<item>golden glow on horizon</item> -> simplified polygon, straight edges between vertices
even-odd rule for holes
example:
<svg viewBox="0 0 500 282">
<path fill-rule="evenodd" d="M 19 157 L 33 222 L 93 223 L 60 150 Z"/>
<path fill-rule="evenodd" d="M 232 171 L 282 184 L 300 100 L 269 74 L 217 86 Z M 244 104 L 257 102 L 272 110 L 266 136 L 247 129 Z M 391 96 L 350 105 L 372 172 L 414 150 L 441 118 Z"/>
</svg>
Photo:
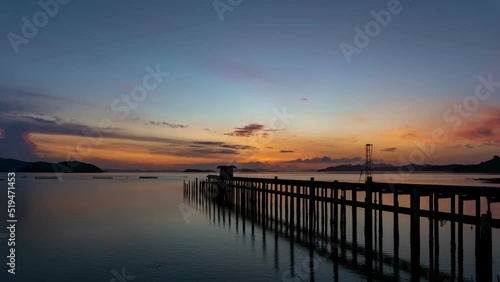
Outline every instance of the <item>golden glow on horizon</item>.
<svg viewBox="0 0 500 282">
<path fill-rule="evenodd" d="M 364 159 L 364 144 L 368 142 L 375 144 L 375 159 L 388 163 L 401 164 L 401 156 L 408 161 L 410 155 L 419 148 L 416 144 L 431 137 L 433 126 L 429 121 L 414 125 L 403 125 L 393 129 L 382 131 L 366 131 L 353 135 L 343 136 L 339 135 L 327 137 L 302 134 L 292 131 L 280 131 L 267 138 L 260 136 L 242 137 L 226 136 L 222 134 L 215 134 L 202 130 L 206 136 L 205 140 L 212 142 L 222 142 L 226 144 L 257 147 L 257 150 L 238 150 L 236 154 L 195 152 L 198 148 L 189 146 L 200 139 L 187 140 L 170 137 L 163 137 L 169 140 L 176 140 L 179 144 L 166 144 L 160 141 L 141 141 L 124 138 L 103 138 L 100 144 L 97 139 L 93 139 L 94 144 L 88 148 L 90 142 L 80 143 L 85 145 L 77 149 L 78 143 L 88 138 L 81 136 L 34 133 L 30 134 L 30 139 L 37 147 L 37 155 L 41 158 L 61 161 L 75 155 L 75 150 L 80 152 L 80 160 L 88 162 L 105 162 L 107 167 L 117 167 L 137 164 L 164 167 L 181 164 L 226 163 L 235 161 L 240 163 L 255 162 L 281 163 L 281 165 L 293 165 L 311 167 L 324 167 L 338 163 L 303 164 L 289 163 L 283 163 L 300 158 L 305 159 L 328 157 L 335 159 L 360 157 Z M 487 159 L 491 157 L 491 148 L 483 147 L 473 151 L 467 150 L 469 145 L 463 142 L 458 143 L 452 137 L 455 132 L 447 132 L 451 137 L 446 143 L 436 145 L 436 150 L 430 155 L 425 155 L 424 163 L 445 164 L 460 161 L 464 156 L 471 159 L 470 163 Z M 398 148 L 393 151 L 382 151 L 388 148 Z M 456 150 L 461 150 L 458 156 Z M 157 136 L 152 134 L 144 136 Z"/>
</svg>

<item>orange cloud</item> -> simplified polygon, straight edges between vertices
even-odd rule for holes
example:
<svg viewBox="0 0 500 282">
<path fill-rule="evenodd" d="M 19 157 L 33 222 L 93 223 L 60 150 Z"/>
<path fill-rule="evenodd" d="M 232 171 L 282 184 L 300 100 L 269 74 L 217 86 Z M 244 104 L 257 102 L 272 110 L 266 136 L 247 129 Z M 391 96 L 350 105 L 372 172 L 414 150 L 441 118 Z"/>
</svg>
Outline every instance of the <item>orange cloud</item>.
<svg viewBox="0 0 500 282">
<path fill-rule="evenodd" d="M 461 129 L 455 133 L 455 136 L 469 140 L 478 141 L 490 142 L 494 142 L 500 140 L 500 135 L 498 129 L 500 126 L 500 106 L 499 108 L 489 109 L 484 113 L 480 116 L 473 120 L 469 121 L 463 125 Z"/>
</svg>

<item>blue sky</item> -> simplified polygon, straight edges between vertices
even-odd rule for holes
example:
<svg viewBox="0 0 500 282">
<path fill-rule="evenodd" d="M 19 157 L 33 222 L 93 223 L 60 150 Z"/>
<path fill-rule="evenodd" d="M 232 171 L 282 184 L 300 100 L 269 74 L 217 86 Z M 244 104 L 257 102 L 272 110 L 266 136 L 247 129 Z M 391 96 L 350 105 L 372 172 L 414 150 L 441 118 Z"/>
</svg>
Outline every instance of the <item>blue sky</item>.
<svg viewBox="0 0 500 282">
<path fill-rule="evenodd" d="M 78 128 L 96 129 L 103 118 L 112 118 L 119 130 L 104 135 L 105 142 L 92 147 L 92 153 L 80 154 L 82 159 L 116 167 L 128 167 L 132 162 L 114 157 L 122 153 L 148 167 L 160 167 L 188 163 L 213 163 L 226 161 L 271 163 L 275 165 L 288 160 L 326 156 L 336 159 L 362 156 L 364 143 L 375 143 L 380 149 L 396 147 L 396 152 L 379 151 L 379 159 L 396 163 L 399 155 L 407 155 L 415 149 L 414 140 L 400 137 L 409 134 L 425 139 L 437 124 L 443 123 L 442 114 L 453 104 L 474 93 L 478 76 L 493 75 L 495 81 L 500 81 L 500 1 L 401 1 L 398 5 L 401 9 L 370 43 L 348 63 L 339 46 L 343 42 L 354 44 L 355 26 L 362 28 L 373 19 L 371 11 L 387 10 L 389 1 L 244 1 L 219 18 L 213 1 L 73 1 L 59 6 L 59 11 L 16 53 L 7 35 L 11 32 L 22 36 L 23 16 L 32 21 L 34 14 L 42 10 L 37 1 L 1 1 L 1 31 L 5 36 L 0 45 L 0 95 L 6 98 L 0 103 L 1 129 L 18 128 L 21 122 L 27 137 L 18 139 L 36 146 L 29 152 L 8 149 L 1 153 L 6 156 L 64 160 L 68 146 L 75 146 L 82 137 Z M 479 161 L 489 158 L 498 151 L 498 146 L 485 145 L 500 141 L 495 130 L 487 136 L 460 133 L 480 124 L 498 125 L 488 120 L 496 117 L 499 101 L 498 95 L 491 95 L 464 123 L 463 127 L 450 133 L 451 139 L 425 161 L 437 163 Z M 142 82 L 148 66 L 158 66 L 170 75 L 132 110 L 130 116 L 121 121 L 110 108 L 112 102 Z M 251 150 L 224 151 L 211 147 L 194 154 L 188 150 L 193 142 L 222 142 L 227 145 L 252 146 Z M 270 124 L 277 110 L 285 108 L 296 117 L 278 131 Z M 124 146 L 137 136 L 163 138 L 165 142 Z M 230 132 L 252 124 L 263 125 L 252 130 L 248 136 L 236 136 Z M 162 147 L 167 139 L 183 148 L 174 150 Z M 147 125 L 150 121 L 184 127 Z M 272 131 L 273 138 L 264 142 L 254 136 L 266 137 Z M 50 138 L 62 140 L 57 149 Z M 122 152 L 111 145 L 121 145 Z M 161 146 L 161 159 L 156 153 Z M 3 134 L 4 144 L 10 144 Z M 294 151 L 283 155 L 282 150 Z M 109 150 L 109 158 L 102 155 Z"/>
</svg>

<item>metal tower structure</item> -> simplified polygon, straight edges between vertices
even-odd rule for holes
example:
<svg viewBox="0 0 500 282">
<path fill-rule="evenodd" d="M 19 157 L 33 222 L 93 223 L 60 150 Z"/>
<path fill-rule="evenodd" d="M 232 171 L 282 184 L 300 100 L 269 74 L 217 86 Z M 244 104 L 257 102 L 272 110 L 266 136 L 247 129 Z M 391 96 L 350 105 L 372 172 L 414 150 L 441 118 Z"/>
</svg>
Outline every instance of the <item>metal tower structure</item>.
<svg viewBox="0 0 500 282">
<path fill-rule="evenodd" d="M 373 171 L 372 164 L 373 145 L 374 144 L 366 144 L 366 155 L 365 166 L 365 170 L 366 180 L 371 179 L 372 175 L 372 169 Z"/>
</svg>

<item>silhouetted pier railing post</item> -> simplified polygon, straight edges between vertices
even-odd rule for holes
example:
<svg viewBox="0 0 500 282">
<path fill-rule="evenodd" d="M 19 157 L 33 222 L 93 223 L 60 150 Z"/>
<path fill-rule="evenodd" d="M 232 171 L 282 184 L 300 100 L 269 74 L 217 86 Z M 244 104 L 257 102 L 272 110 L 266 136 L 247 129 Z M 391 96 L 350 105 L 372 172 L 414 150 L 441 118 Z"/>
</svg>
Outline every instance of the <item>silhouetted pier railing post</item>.
<svg viewBox="0 0 500 282">
<path fill-rule="evenodd" d="M 369 274 L 372 270 L 373 264 L 373 242 L 372 225 L 373 227 L 372 218 L 372 202 L 373 190 L 372 177 L 368 177 L 366 181 L 365 200 L 365 226 L 364 230 L 365 234 L 365 251 L 366 263 L 367 268 L 366 270 Z"/>
<path fill-rule="evenodd" d="M 414 276 L 419 275 L 420 263 L 420 213 L 419 215 L 420 207 L 420 191 L 417 189 L 413 189 L 410 195 L 411 222 L 410 232 L 411 250 L 411 258 L 412 276 L 412 280 L 418 281 L 420 278 Z"/>
<path fill-rule="evenodd" d="M 309 236 L 309 242 L 312 247 L 314 241 L 315 227 L 315 223 L 314 225 L 315 219 L 315 194 L 314 179 L 315 178 L 311 177 L 311 181 L 309 189 Z"/>
<path fill-rule="evenodd" d="M 485 214 L 481 215 L 479 227 L 480 231 L 479 246 L 479 250 L 477 253 L 479 254 L 478 265 L 478 281 L 492 281 L 492 241 L 491 218 L 491 214 L 489 211 Z"/>
<path fill-rule="evenodd" d="M 399 206 L 398 189 L 394 189 L 393 192 L 393 204 L 394 208 L 393 219 L 393 238 L 394 244 L 393 248 L 394 248 L 393 252 L 394 260 L 394 281 L 398 281 L 400 280 L 399 273 L 399 214 L 398 210 Z"/>
</svg>

